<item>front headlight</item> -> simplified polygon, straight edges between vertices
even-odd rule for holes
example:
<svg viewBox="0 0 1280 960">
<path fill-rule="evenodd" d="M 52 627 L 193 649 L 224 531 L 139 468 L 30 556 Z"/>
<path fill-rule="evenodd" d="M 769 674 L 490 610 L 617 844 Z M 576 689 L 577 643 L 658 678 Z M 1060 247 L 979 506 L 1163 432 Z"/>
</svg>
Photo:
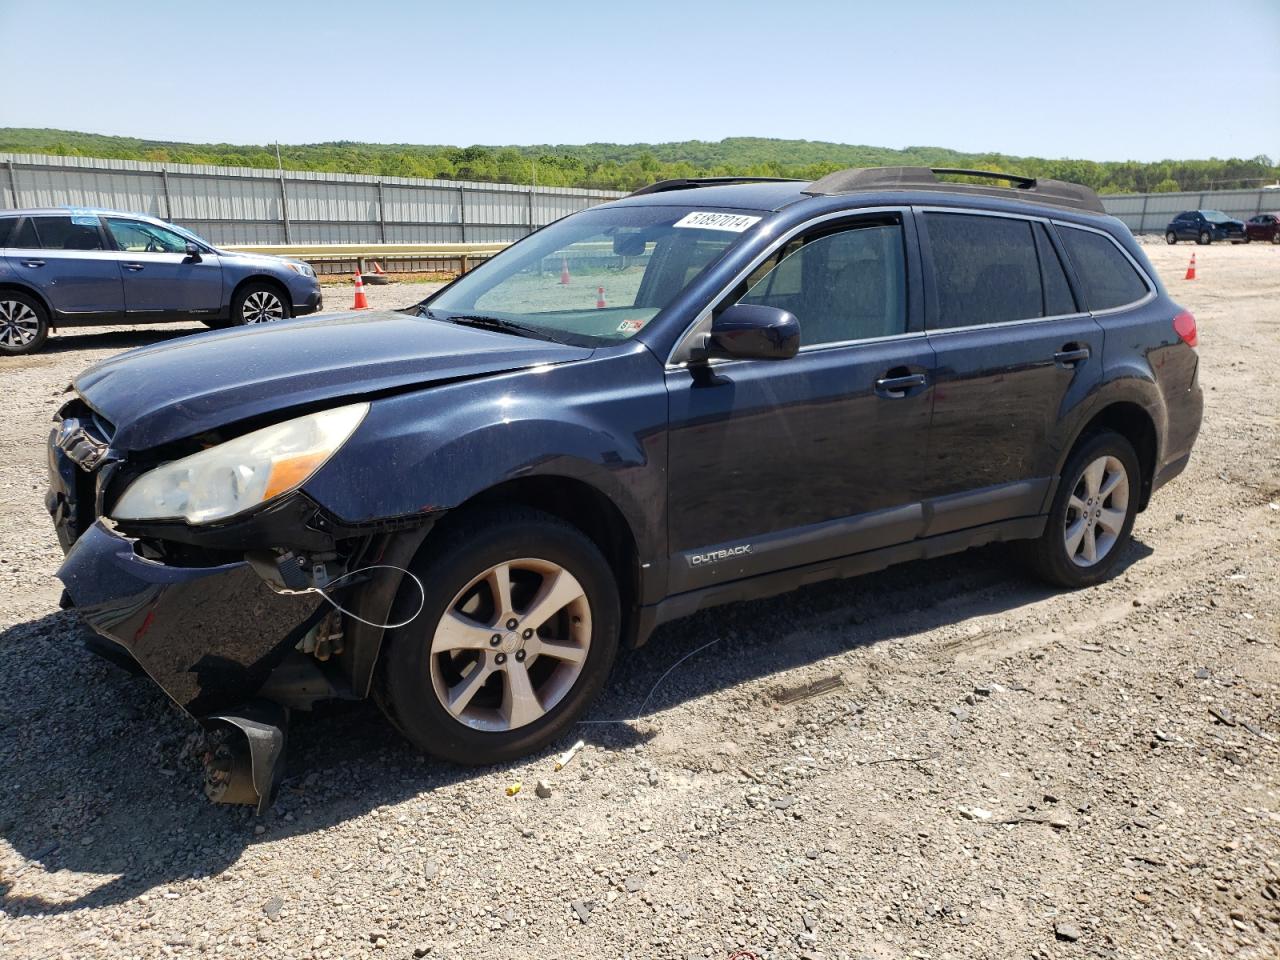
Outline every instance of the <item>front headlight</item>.
<svg viewBox="0 0 1280 960">
<path fill-rule="evenodd" d="M 315 278 L 315 273 L 312 267 L 308 263 L 297 261 L 286 261 L 286 266 L 295 272 L 305 277 L 311 278 Z"/>
<path fill-rule="evenodd" d="M 131 483 L 111 513 L 116 520 L 181 519 L 196 525 L 224 519 L 261 505 L 301 486 L 347 441 L 369 409 L 369 403 L 358 403 L 286 421 L 245 435 L 153 469 Z"/>
</svg>

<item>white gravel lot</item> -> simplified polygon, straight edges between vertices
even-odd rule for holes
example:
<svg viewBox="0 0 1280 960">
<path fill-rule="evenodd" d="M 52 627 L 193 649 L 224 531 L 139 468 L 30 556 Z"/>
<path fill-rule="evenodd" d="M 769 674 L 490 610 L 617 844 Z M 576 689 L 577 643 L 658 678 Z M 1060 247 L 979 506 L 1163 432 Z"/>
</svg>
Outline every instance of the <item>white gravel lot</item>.
<svg viewBox="0 0 1280 960">
<path fill-rule="evenodd" d="M 592 718 L 630 717 L 672 662 L 714 640 L 664 681 L 639 721 L 579 728 L 589 745 L 564 772 L 552 773 L 554 751 L 494 769 L 458 769 L 416 755 L 367 704 L 297 718 L 291 734 L 288 782 L 268 816 L 209 804 L 202 795 L 190 724 L 153 685 L 99 661 L 79 647 L 74 615 L 57 610 L 59 551 L 43 508 L 45 434 L 62 389 L 78 370 L 109 353 L 182 334 L 179 327 L 63 333 L 41 355 L 0 361 L 8 413 L 0 435 L 0 957 L 164 957 L 724 958 L 743 948 L 764 959 L 1280 957 L 1280 523 L 1280 246 L 1196 247 L 1200 280 L 1181 280 L 1191 246 L 1148 247 L 1167 284 L 1199 318 L 1207 417 L 1190 468 L 1139 518 L 1123 574 L 1094 590 L 1065 595 L 1022 580 L 995 547 L 699 615 L 664 627 L 644 650 L 623 659 Z M 367 288 L 374 305 L 407 306 L 429 287 L 403 284 Z M 835 690 L 789 701 L 778 690 L 834 678 Z M 347 306 L 350 286 L 325 289 L 330 308 Z M 536 780 L 550 781 L 551 798 L 535 796 Z"/>
</svg>

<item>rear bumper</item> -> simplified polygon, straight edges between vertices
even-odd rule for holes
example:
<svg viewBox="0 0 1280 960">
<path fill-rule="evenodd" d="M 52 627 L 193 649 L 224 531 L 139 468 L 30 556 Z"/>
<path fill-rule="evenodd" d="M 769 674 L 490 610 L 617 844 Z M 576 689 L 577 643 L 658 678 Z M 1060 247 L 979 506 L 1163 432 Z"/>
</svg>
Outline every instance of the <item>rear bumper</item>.
<svg viewBox="0 0 1280 960">
<path fill-rule="evenodd" d="M 85 624 L 127 652 L 180 707 L 197 718 L 249 701 L 301 637 L 323 602 L 316 594 L 289 595 L 276 593 L 244 562 L 205 568 L 176 567 L 146 559 L 135 553 L 135 541 L 112 530 L 99 519 L 75 541 L 58 573 Z"/>
</svg>

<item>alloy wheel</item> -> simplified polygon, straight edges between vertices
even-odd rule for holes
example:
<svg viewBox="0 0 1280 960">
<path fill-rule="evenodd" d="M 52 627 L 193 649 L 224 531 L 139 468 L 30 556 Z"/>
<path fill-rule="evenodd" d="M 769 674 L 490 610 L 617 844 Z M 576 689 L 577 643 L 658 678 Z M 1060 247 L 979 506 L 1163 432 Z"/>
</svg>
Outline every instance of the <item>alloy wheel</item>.
<svg viewBox="0 0 1280 960">
<path fill-rule="evenodd" d="M 242 320 L 247 324 L 269 322 L 283 318 L 284 314 L 283 306 L 279 298 L 269 291 L 259 290 L 251 293 L 246 297 L 242 310 Z"/>
<path fill-rule="evenodd" d="M 1 300 L 0 305 L 0 345 L 13 348 L 26 346 L 35 341 L 40 329 L 40 322 L 34 310 L 24 302 L 13 300 Z"/>
<path fill-rule="evenodd" d="M 554 709 L 573 687 L 583 670 L 591 644 L 591 609 L 584 588 L 568 570 L 550 561 L 527 558 L 496 564 L 474 578 L 454 597 L 435 629 L 430 648 L 430 679 L 439 702 L 456 720 L 476 730 L 506 732 L 532 724 Z"/>
<path fill-rule="evenodd" d="M 1122 462 L 1114 456 L 1103 456 L 1091 462 L 1077 480 L 1067 506 L 1064 527 L 1064 542 L 1068 555 L 1075 564 L 1082 567 L 1094 566 L 1109 554 L 1119 539 L 1128 514 L 1130 485 L 1128 475 Z"/>
</svg>

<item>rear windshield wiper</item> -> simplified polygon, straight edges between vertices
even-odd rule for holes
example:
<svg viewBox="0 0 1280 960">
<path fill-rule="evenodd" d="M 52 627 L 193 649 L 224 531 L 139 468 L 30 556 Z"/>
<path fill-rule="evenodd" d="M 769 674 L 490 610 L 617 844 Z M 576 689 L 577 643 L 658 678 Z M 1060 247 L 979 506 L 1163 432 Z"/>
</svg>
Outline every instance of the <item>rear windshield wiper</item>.
<svg viewBox="0 0 1280 960">
<path fill-rule="evenodd" d="M 543 339 L 559 343 L 563 342 L 541 329 L 498 317 L 483 315 L 474 315 L 456 314 L 441 318 L 435 316 L 431 311 L 427 311 L 427 315 L 432 319 L 443 319 L 448 322 L 466 326 L 512 333 Z"/>
</svg>

